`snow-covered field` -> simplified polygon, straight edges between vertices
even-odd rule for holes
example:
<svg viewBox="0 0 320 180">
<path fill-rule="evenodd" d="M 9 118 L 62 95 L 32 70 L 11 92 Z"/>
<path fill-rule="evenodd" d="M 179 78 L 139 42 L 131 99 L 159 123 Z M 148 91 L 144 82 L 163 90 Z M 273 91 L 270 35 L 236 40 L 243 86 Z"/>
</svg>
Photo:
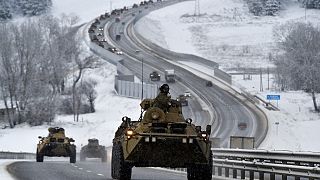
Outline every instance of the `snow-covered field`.
<svg viewBox="0 0 320 180">
<path fill-rule="evenodd" d="M 248 8 L 243 0 L 200 0 L 200 17 L 189 16 L 194 14 L 195 6 L 195 1 L 189 1 L 171 6 L 170 7 L 154 11 L 137 23 L 137 28 L 150 40 L 166 48 L 179 52 L 196 54 L 219 63 L 222 69 L 228 70 L 241 67 L 263 68 L 268 66 L 272 67 L 273 65 L 269 58 L 269 52 L 274 51 L 273 27 L 288 21 L 305 21 L 305 10 L 298 5 L 294 0 L 288 0 L 283 6 L 283 10 L 275 17 L 258 17 L 254 16 L 248 12 Z M 320 21 L 320 14 L 319 10 L 307 10 L 307 14 L 306 21 L 318 24 Z"/>
<path fill-rule="evenodd" d="M 186 2 L 153 12 L 142 20 L 138 28 L 147 37 L 165 47 L 175 51 L 197 54 L 220 63 L 224 69 L 239 67 L 260 67 L 273 66 L 267 57 L 269 51 L 273 49 L 272 26 L 290 20 L 304 20 L 304 10 L 295 4 L 289 4 L 286 9 L 277 17 L 262 17 L 256 18 L 249 14 L 246 7 L 241 0 L 201 0 L 201 13 L 205 15 L 197 19 L 185 15 L 194 13 L 194 1 Z M 38 135 L 47 135 L 47 129 L 51 126 L 63 126 L 66 130 L 66 134 L 74 138 L 79 151 L 82 144 L 86 143 L 88 138 L 93 137 L 100 139 L 103 145 L 111 145 L 112 139 L 117 126 L 121 123 L 121 117 L 125 115 L 137 120 L 140 111 L 139 100 L 121 97 L 117 96 L 113 88 L 113 83 L 116 67 L 106 62 L 101 68 L 85 73 L 98 81 L 97 89 L 98 95 L 96 102 L 96 108 L 97 112 L 93 114 L 81 115 L 79 122 L 74 122 L 72 116 L 58 116 L 53 124 L 34 127 L 26 125 L 20 125 L 13 129 L 0 129 L 0 150 L 35 152 Z M 309 151 L 320 151 L 320 144 L 313 140 L 320 126 L 319 115 L 312 113 L 311 97 L 302 92 L 278 92 L 274 89 L 259 93 L 259 77 L 254 76 L 252 80 L 243 81 L 241 76 L 234 76 L 234 81 L 237 86 L 241 85 L 247 91 L 265 98 L 266 94 L 281 94 L 281 99 L 279 103 L 280 112 L 266 112 L 270 117 L 270 131 L 266 140 L 262 147 L 272 149 L 304 150 Z M 64 1 L 54 0 L 53 14 L 57 16 L 61 13 L 78 15 L 81 19 L 81 23 L 88 22 L 110 8 L 110 1 L 94 0 L 89 1 L 83 0 L 68 0 Z M 125 5 L 129 6 L 139 0 L 118 0 L 112 2 L 112 7 L 121 7 Z M 307 10 L 307 20 L 318 22 L 319 12 L 315 10 Z M 264 90 L 267 86 L 264 76 Z M 23 143 L 17 143 L 16 139 Z M 279 125 L 274 124 L 279 121 Z"/>
</svg>

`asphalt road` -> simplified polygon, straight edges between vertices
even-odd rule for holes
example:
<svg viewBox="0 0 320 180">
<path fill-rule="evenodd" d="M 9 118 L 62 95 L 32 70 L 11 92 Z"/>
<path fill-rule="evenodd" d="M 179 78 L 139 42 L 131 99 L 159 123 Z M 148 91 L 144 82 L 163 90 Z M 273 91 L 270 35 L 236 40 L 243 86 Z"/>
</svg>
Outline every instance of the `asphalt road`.
<svg viewBox="0 0 320 180">
<path fill-rule="evenodd" d="M 68 160 L 64 161 L 46 161 L 42 163 L 32 162 L 16 162 L 8 166 L 8 171 L 18 180 L 106 180 L 111 179 L 111 165 L 109 160 L 107 163 L 101 163 L 99 159 L 90 159 L 85 162 L 78 162 L 74 164 L 68 163 Z M 186 179 L 186 173 L 168 171 L 164 170 L 160 170 L 155 168 L 133 168 L 132 175 L 132 180 L 179 180 Z"/>
</svg>

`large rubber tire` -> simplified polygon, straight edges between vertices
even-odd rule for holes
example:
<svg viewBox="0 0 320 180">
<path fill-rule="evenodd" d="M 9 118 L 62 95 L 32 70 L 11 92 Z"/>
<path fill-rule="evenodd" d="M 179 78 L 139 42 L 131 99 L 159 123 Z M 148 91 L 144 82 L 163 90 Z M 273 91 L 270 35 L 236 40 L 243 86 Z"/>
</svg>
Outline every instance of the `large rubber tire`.
<svg viewBox="0 0 320 180">
<path fill-rule="evenodd" d="M 188 180 L 211 180 L 212 178 L 212 172 L 213 164 L 212 155 L 212 151 L 211 151 L 209 156 L 209 160 L 208 164 L 205 165 L 201 164 L 194 164 L 188 167 L 187 170 L 187 176 Z"/>
<path fill-rule="evenodd" d="M 76 163 L 76 148 L 74 145 L 70 147 L 70 163 Z"/>
<path fill-rule="evenodd" d="M 131 180 L 132 171 L 132 167 L 126 163 L 125 163 L 123 154 L 123 150 L 120 144 L 113 144 L 112 153 L 111 171 L 111 175 L 113 179 L 124 180 Z"/>
<path fill-rule="evenodd" d="M 36 152 L 36 162 L 43 162 L 44 156 L 42 153 L 38 153 L 38 149 Z"/>
</svg>

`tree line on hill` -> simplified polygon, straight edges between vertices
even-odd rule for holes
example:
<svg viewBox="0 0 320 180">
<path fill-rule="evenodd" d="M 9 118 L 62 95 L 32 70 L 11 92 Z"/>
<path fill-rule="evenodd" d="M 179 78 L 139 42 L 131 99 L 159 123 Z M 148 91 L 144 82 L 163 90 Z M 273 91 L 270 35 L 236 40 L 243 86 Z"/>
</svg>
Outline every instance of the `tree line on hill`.
<svg viewBox="0 0 320 180">
<path fill-rule="evenodd" d="M 284 0 L 246 0 L 250 12 L 256 16 L 265 16 L 263 15 L 271 16 L 275 16 L 281 9 L 282 1 Z M 320 0 L 298 0 L 301 5 L 306 8 L 309 9 L 320 9 Z"/>
<path fill-rule="evenodd" d="M 0 0 L 0 20 L 4 21 L 10 19 L 11 19 L 15 16 L 19 15 L 20 16 L 34 16 L 46 13 L 50 8 L 52 5 L 52 1 L 50 0 Z"/>
<path fill-rule="evenodd" d="M 17 124 L 26 122 L 32 125 L 40 125 L 46 122 L 50 122 L 54 120 L 56 114 L 74 114 L 74 120 L 78 121 L 80 113 L 85 113 L 94 112 L 94 102 L 96 95 L 94 88 L 96 83 L 93 79 L 83 78 L 85 69 L 97 67 L 99 63 L 95 57 L 83 53 L 79 37 L 75 35 L 79 27 L 75 26 L 77 21 L 76 17 L 65 16 L 61 18 L 55 18 L 51 16 L 45 16 L 28 20 L 19 24 L 5 23 L 0 23 L 0 100 L 4 102 L 6 108 L 8 113 L 8 123 L 12 129 Z M 17 109 L 13 112 L 9 109 Z"/>
</svg>

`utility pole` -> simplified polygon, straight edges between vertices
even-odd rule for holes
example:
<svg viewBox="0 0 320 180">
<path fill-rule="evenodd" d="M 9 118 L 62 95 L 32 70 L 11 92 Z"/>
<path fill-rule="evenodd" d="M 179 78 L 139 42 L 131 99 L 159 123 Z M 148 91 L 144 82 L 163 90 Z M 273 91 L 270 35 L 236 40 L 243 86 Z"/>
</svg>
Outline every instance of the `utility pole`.
<svg viewBox="0 0 320 180">
<path fill-rule="evenodd" d="M 112 7 L 112 0 L 110 0 L 110 13 L 111 15 Z"/>
<path fill-rule="evenodd" d="M 200 0 L 195 0 L 195 10 L 194 15 L 196 19 L 197 22 L 200 15 Z"/>
<path fill-rule="evenodd" d="M 195 0 L 195 9 L 194 16 L 199 16 L 200 14 L 200 0 Z"/>
<path fill-rule="evenodd" d="M 260 67 L 260 92 L 263 92 L 263 88 L 262 77 L 262 69 Z"/>
<path fill-rule="evenodd" d="M 269 90 L 270 89 L 269 84 L 269 76 L 270 72 L 269 71 L 269 67 L 267 67 L 267 71 L 268 81 L 268 86 L 267 90 Z"/>
<path fill-rule="evenodd" d="M 142 81 L 141 86 L 142 87 L 141 90 L 142 88 L 141 93 L 141 100 L 143 100 L 144 94 L 143 88 L 144 90 L 143 80 L 144 66 L 144 61 L 142 56 L 141 58 L 141 83 Z M 137 50 L 135 51 L 138 56 L 139 59 L 140 51 L 140 50 Z"/>
</svg>

